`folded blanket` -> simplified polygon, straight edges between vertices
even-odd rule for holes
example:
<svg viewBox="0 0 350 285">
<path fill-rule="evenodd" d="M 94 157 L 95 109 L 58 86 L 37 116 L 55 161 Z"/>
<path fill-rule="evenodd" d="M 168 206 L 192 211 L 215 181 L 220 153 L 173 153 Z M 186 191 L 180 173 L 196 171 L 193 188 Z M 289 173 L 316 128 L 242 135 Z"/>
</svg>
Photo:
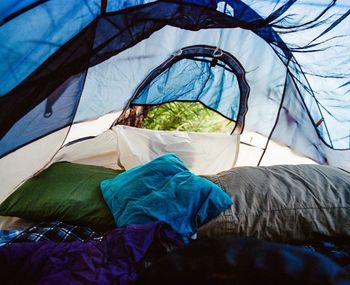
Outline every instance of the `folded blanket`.
<svg viewBox="0 0 350 285">
<path fill-rule="evenodd" d="M 167 225 L 163 223 L 153 223 L 142 225 L 130 225 L 124 228 L 116 229 L 104 236 L 103 241 L 92 240 L 84 242 L 79 241 L 64 243 L 49 242 L 21 243 L 8 245 L 0 248 L 0 284 L 38 284 L 42 285 L 67 284 L 132 284 L 137 278 L 139 273 L 156 258 L 164 254 L 169 250 L 181 244 L 176 233 Z"/>
</svg>

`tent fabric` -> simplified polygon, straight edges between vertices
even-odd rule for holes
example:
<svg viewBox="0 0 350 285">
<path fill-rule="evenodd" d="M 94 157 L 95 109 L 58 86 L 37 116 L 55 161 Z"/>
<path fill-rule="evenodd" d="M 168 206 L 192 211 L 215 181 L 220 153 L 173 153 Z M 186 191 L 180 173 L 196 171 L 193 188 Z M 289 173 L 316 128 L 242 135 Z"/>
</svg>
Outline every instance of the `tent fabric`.
<svg viewBox="0 0 350 285">
<path fill-rule="evenodd" d="M 10 150 L 15 149 L 21 146 L 21 144 L 29 142 L 35 138 L 40 138 L 52 132 L 52 130 L 60 129 L 70 125 L 74 117 L 81 93 L 86 73 L 82 73 L 69 79 L 46 99 L 46 100 L 38 105 L 22 118 L 19 122 L 15 124 L 0 143 L 1 152 L 7 152 Z"/>
<path fill-rule="evenodd" d="M 177 154 L 186 165 L 191 172 L 202 175 L 207 174 L 214 174 L 232 168 L 236 162 L 239 149 L 239 135 L 205 133 L 161 131 L 146 130 L 124 126 L 117 126 L 111 129 L 116 133 L 116 147 L 119 153 L 118 162 L 120 167 L 127 170 L 139 165 L 149 162 L 163 154 L 172 153 Z"/>
<path fill-rule="evenodd" d="M 1 190 L 0 193 L 0 202 L 4 201 L 14 190 L 17 187 L 23 182 L 37 173 L 42 169 L 49 166 L 52 157 L 54 157 L 64 141 L 68 131 L 68 127 L 63 129 L 38 140 L 34 143 L 28 145 L 0 159 Z"/>
<path fill-rule="evenodd" d="M 65 136 L 57 138 L 51 151 L 47 151 L 36 168 L 43 168 L 64 144 L 72 126 L 123 110 L 135 99 L 135 103 L 150 104 L 148 97 L 158 93 L 158 103 L 174 100 L 201 100 L 201 96 L 211 98 L 202 102 L 245 127 L 239 131 L 249 130 L 257 132 L 310 158 L 319 163 L 340 166 L 350 170 L 350 115 L 348 111 L 350 91 L 350 71 L 348 65 L 350 50 L 349 24 L 350 6 L 347 0 L 272 0 L 264 1 L 244 0 L 183 0 L 149 1 L 84 0 L 64 1 L 53 0 L 37 1 L 26 0 L 0 4 L 0 57 L 3 63 L 0 68 L 0 156 L 2 160 L 17 153 L 22 148 L 39 142 L 64 130 Z M 198 65 L 198 69 L 191 73 L 199 88 L 180 96 L 167 97 L 170 88 L 185 86 L 185 79 L 177 76 L 179 71 Z M 231 55 L 244 72 L 249 94 L 243 90 L 243 78 L 223 60 L 226 55 Z M 213 54 L 184 56 L 182 52 L 191 46 L 207 46 L 214 50 Z M 171 59 L 172 64 L 158 77 L 146 86 L 141 85 L 161 65 Z M 215 83 L 207 85 L 195 79 L 208 77 Z M 77 138 L 88 137 L 84 130 Z M 109 128 L 110 125 L 100 129 L 100 133 Z M 148 93 L 144 98 L 134 96 Z M 174 90 L 174 94 L 179 94 L 180 90 Z"/>
<path fill-rule="evenodd" d="M 2 4 L 1 23 L 4 28 L 0 29 L 0 38 L 7 40 L 1 42 L 0 58 L 2 59 L 2 64 L 0 67 L 0 75 L 5 80 L 1 82 L 1 96 L 9 92 L 41 65 L 64 44 L 76 35 L 98 15 L 100 11 L 98 0 L 88 1 L 83 0 L 67 1 L 52 0 L 50 1 L 43 1 L 39 4 L 34 1 L 16 1 L 22 3 L 13 6 L 13 1 L 6 2 Z M 14 61 L 17 66 L 12 66 Z M 21 14 L 16 16 L 16 12 Z"/>
<path fill-rule="evenodd" d="M 279 107 L 277 103 L 283 92 L 283 87 L 285 79 L 285 73 L 272 72 L 281 69 L 286 69 L 267 44 L 253 33 L 245 30 L 233 29 L 220 30 L 216 29 L 208 29 L 197 31 L 190 31 L 167 26 L 151 35 L 148 39 L 89 69 L 80 102 L 75 119 L 77 122 L 100 116 L 105 113 L 124 108 L 128 101 L 133 99 L 134 94 L 146 79 L 156 71 L 164 63 L 185 47 L 191 47 L 199 43 L 205 43 L 212 48 L 212 54 L 219 41 L 222 50 L 229 50 L 231 55 L 235 54 L 235 58 L 240 58 L 239 62 L 244 66 L 246 80 L 249 88 L 249 94 L 262 94 L 259 96 L 249 97 L 247 101 L 252 100 L 250 104 L 257 105 L 264 104 L 271 111 L 267 114 L 259 110 L 263 115 L 259 119 L 245 120 L 249 125 L 254 126 L 258 124 L 268 129 L 272 128 Z M 269 90 L 263 87 L 267 84 L 276 86 L 274 94 L 270 94 Z M 269 67 L 263 70 L 256 68 L 256 62 L 252 58 L 262 64 Z M 255 45 L 259 45 L 259 53 L 255 54 Z M 129 98 L 125 98 L 122 94 L 131 94 Z M 169 77 L 169 84 L 174 81 Z M 238 102 L 234 101 L 235 108 Z M 239 41 L 240 47 L 235 43 Z M 238 101 L 243 103 L 244 99 Z M 139 55 L 135 59 L 135 54 Z"/>
<path fill-rule="evenodd" d="M 226 117 L 231 119 L 242 125 L 244 116 L 246 112 L 246 104 L 249 94 L 249 86 L 245 78 L 245 72 L 243 68 L 240 64 L 233 56 L 215 48 L 206 46 L 193 46 L 180 50 L 178 55 L 169 59 L 154 70 L 139 86 L 131 103 L 137 105 L 144 104 L 158 105 L 166 102 L 179 101 L 196 101 L 201 102 L 208 107 L 217 111 Z"/>
</svg>

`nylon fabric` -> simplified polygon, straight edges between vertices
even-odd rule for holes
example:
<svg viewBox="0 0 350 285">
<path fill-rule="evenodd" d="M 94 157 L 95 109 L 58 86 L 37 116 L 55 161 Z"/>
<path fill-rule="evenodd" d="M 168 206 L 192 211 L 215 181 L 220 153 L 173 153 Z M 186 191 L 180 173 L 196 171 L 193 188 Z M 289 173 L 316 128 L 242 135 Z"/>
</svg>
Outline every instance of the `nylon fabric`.
<svg viewBox="0 0 350 285">
<path fill-rule="evenodd" d="M 243 118 L 245 128 L 271 138 L 322 164 L 341 165 L 349 170 L 350 120 L 348 109 L 350 92 L 348 61 L 350 50 L 349 32 L 350 8 L 348 0 L 328 1 L 291 0 L 287 1 L 190 0 L 174 1 L 106 1 L 107 9 L 101 14 L 101 1 L 26 1 L 0 5 L 1 20 L 0 33 L 1 44 L 0 57 L 3 63 L 0 68 L 0 105 L 2 109 L 0 113 L 0 155 L 4 156 L 24 146 L 67 126 L 86 120 L 95 119 L 108 113 L 121 111 L 128 105 L 140 83 L 158 66 L 181 49 L 193 45 L 210 45 L 232 54 L 244 68 L 250 92 Z M 229 89 L 226 81 L 213 85 L 208 94 L 217 91 L 215 105 L 222 113 L 232 108 L 231 117 L 236 118 L 238 94 L 235 90 L 234 100 L 227 102 L 226 90 L 237 88 L 233 83 Z M 43 119 L 49 112 L 43 112 L 45 102 L 57 98 L 64 97 L 66 90 L 72 90 L 77 83 L 72 78 L 87 73 L 85 82 L 71 103 L 74 108 L 67 107 L 55 109 L 60 100 L 55 99 L 47 107 L 53 110 L 52 120 Z M 193 73 L 198 78 L 209 70 L 200 68 Z"/>
<path fill-rule="evenodd" d="M 120 168 L 128 169 L 150 161 L 166 153 L 175 153 L 182 159 L 190 171 L 197 174 L 214 174 L 232 168 L 235 164 L 239 150 L 239 135 L 235 135 L 210 133 L 201 133 L 173 131 L 158 131 L 146 130 L 124 126 L 117 126 L 111 129 L 116 136 L 115 141 L 118 154 L 118 163 Z"/>
</svg>

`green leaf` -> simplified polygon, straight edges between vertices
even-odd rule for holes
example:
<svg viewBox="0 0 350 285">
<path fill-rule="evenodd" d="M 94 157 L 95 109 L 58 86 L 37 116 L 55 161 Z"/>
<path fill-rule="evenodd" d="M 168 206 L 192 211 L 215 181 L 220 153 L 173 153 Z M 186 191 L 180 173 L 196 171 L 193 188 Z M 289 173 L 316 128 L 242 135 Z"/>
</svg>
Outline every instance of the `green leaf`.
<svg viewBox="0 0 350 285">
<path fill-rule="evenodd" d="M 176 130 L 180 131 L 203 132 L 213 132 L 230 133 L 234 127 L 235 123 L 225 118 L 219 114 L 207 108 L 198 102 L 172 102 L 152 107 L 149 112 L 142 125 L 143 128 L 157 130 L 166 130 L 171 131 Z"/>
</svg>

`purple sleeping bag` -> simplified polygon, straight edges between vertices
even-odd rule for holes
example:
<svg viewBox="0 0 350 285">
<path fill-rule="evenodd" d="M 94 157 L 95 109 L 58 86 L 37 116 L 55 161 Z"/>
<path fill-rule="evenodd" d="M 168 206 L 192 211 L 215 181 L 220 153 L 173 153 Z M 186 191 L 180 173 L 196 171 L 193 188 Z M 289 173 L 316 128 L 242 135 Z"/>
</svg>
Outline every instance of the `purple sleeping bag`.
<svg viewBox="0 0 350 285">
<path fill-rule="evenodd" d="M 114 230 L 105 236 L 102 241 L 91 240 L 84 242 L 79 241 L 63 243 L 50 242 L 44 242 L 13 244 L 0 248 L 0 284 L 74 284 L 132 284 L 137 278 L 139 273 L 156 258 L 164 254 L 170 249 L 180 245 L 181 243 L 176 233 L 167 225 L 163 223 L 152 223 L 143 225 L 130 225 L 124 228 Z"/>
</svg>

